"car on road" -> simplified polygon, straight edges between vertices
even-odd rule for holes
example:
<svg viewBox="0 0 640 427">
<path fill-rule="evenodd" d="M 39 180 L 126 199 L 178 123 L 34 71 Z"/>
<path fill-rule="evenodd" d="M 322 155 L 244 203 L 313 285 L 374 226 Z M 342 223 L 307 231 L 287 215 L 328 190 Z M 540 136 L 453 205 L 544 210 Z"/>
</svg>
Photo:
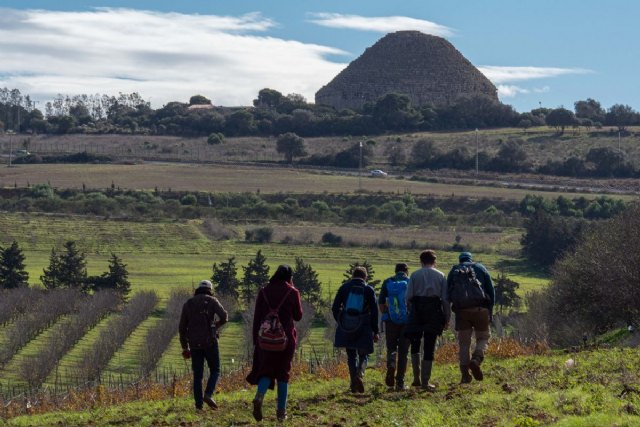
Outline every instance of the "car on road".
<svg viewBox="0 0 640 427">
<path fill-rule="evenodd" d="M 388 174 L 385 172 L 381 170 L 377 169 L 370 171 L 370 175 L 373 177 L 386 177 Z"/>
<path fill-rule="evenodd" d="M 28 150 L 20 149 L 22 150 L 18 150 L 15 152 L 15 156 L 18 157 L 28 156 L 31 154 Z"/>
</svg>

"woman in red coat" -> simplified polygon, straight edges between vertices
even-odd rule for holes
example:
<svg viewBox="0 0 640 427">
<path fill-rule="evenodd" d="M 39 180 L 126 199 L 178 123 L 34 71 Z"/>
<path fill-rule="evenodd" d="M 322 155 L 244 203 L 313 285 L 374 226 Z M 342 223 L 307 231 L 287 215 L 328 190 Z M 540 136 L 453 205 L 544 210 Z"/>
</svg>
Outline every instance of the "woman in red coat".
<svg viewBox="0 0 640 427">
<path fill-rule="evenodd" d="M 262 405 L 265 394 L 268 388 L 273 389 L 277 380 L 277 418 L 280 422 L 286 419 L 286 406 L 288 391 L 289 374 L 297 343 L 297 336 L 294 321 L 300 321 L 302 317 L 302 309 L 299 292 L 292 284 L 292 268 L 287 265 L 280 265 L 266 286 L 260 290 L 256 300 L 253 323 L 253 335 L 254 351 L 252 368 L 246 380 L 253 385 L 257 385 L 257 391 L 253 403 L 253 416 L 259 422 L 262 418 Z M 278 314 L 287 338 L 286 348 L 282 351 L 271 351 L 263 350 L 258 344 L 258 331 L 263 320 L 270 310 L 278 308 Z"/>
</svg>

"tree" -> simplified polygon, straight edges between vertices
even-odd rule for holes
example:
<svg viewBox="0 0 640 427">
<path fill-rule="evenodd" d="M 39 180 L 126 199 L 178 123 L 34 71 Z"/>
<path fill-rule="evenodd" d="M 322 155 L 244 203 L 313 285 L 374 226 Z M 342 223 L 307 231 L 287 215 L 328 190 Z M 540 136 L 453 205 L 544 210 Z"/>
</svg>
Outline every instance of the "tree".
<svg viewBox="0 0 640 427">
<path fill-rule="evenodd" d="M 619 132 L 623 132 L 626 130 L 626 126 L 631 125 L 638 123 L 639 119 L 639 115 L 629 105 L 616 104 L 609 108 L 605 118 L 605 124 L 617 126 Z"/>
<path fill-rule="evenodd" d="M 391 93 L 385 95 L 378 100 L 375 105 L 373 111 L 373 117 L 376 122 L 381 124 L 384 129 L 393 130 L 406 130 L 415 128 L 419 125 L 422 115 L 411 106 L 410 98 L 406 95 L 402 94 Z"/>
<path fill-rule="evenodd" d="M 299 257 L 295 257 L 295 266 L 293 270 L 293 283 L 300 292 L 302 300 L 318 308 L 322 300 L 321 297 L 321 283 L 318 279 L 318 273 L 314 270 L 310 264 L 304 263 L 303 259 Z"/>
<path fill-rule="evenodd" d="M 500 271 L 495 282 L 495 304 L 498 308 L 498 312 L 502 313 L 505 308 L 518 308 L 521 304 L 521 298 L 516 292 L 520 285 L 506 276 L 503 271 Z"/>
<path fill-rule="evenodd" d="M 435 145 L 434 141 L 430 139 L 421 139 L 413 145 L 411 153 L 411 162 L 414 167 L 418 167 L 435 168 L 437 159 L 439 158 L 441 154 L 439 150 Z"/>
<path fill-rule="evenodd" d="M 546 116 L 546 122 L 549 127 L 554 127 L 562 134 L 567 126 L 572 126 L 576 121 L 575 115 L 571 111 L 561 107 L 553 110 Z"/>
<path fill-rule="evenodd" d="M 240 282 L 237 277 L 237 270 L 235 257 L 230 257 L 227 262 L 223 262 L 218 266 L 215 262 L 212 267 L 213 272 L 211 279 L 216 288 L 216 292 L 222 295 L 227 295 L 232 297 L 237 300 L 239 296 L 238 290 L 240 286 Z"/>
<path fill-rule="evenodd" d="M 189 105 L 211 105 L 212 101 L 202 95 L 193 95 L 195 96 L 191 96 L 189 101 Z"/>
<path fill-rule="evenodd" d="M 128 279 L 128 274 L 127 265 L 123 263 L 121 259 L 116 254 L 112 253 L 109 262 L 108 271 L 97 277 L 91 277 L 87 278 L 87 288 L 95 291 L 104 290 L 113 290 L 118 293 L 118 294 L 122 302 L 126 301 L 130 292 L 131 285 Z"/>
<path fill-rule="evenodd" d="M 303 156 L 307 154 L 305 147 L 303 138 L 299 137 L 296 133 L 288 132 L 277 137 L 277 152 L 285 155 L 287 163 L 292 164 L 293 162 L 293 158 Z"/>
<path fill-rule="evenodd" d="M 244 274 L 242 285 L 242 292 L 244 299 L 248 306 L 253 298 L 257 295 L 257 291 L 265 284 L 269 281 L 269 267 L 266 263 L 266 258 L 259 249 L 255 257 L 249 261 L 248 265 L 242 267 Z"/>
<path fill-rule="evenodd" d="M 64 245 L 64 252 L 58 255 L 53 248 L 51 254 L 49 268 L 44 270 L 44 274 L 41 277 L 42 282 L 46 288 L 66 287 L 76 289 L 85 289 L 85 285 L 87 277 L 85 254 L 80 252 L 74 241 L 67 241 Z"/>
<path fill-rule="evenodd" d="M 27 287 L 28 285 L 29 274 L 25 270 L 25 256 L 19 247 L 17 242 L 13 241 L 9 247 L 5 248 L 0 248 L 0 288 L 6 288 L 4 289 L 23 287 Z"/>
<path fill-rule="evenodd" d="M 547 214 L 543 209 L 537 209 L 533 216 L 525 222 L 525 233 L 521 240 L 523 255 L 530 260 L 544 267 L 550 267 L 570 248 L 574 246 L 579 239 L 584 227 L 583 222 L 573 219 L 558 217 Z"/>
<path fill-rule="evenodd" d="M 55 289 L 60 287 L 63 285 L 60 281 L 60 266 L 59 257 L 55 249 L 56 248 L 52 248 L 50 255 L 48 268 L 43 268 L 43 275 L 40 276 L 40 279 L 45 288 L 50 289 Z"/>
<path fill-rule="evenodd" d="M 253 105 L 256 107 L 275 108 L 281 104 L 283 99 L 283 94 L 277 90 L 266 88 L 263 89 L 258 92 L 258 98 L 253 101 Z"/>
<path fill-rule="evenodd" d="M 224 136 L 222 133 L 218 132 L 214 132 L 209 135 L 207 139 L 207 143 L 210 145 L 215 145 L 220 144 L 224 142 Z"/>
<path fill-rule="evenodd" d="M 368 276 L 367 283 L 375 288 L 382 282 L 379 280 L 374 280 L 375 271 L 371 263 L 366 260 L 365 259 L 362 263 L 358 262 L 353 263 L 349 264 L 349 266 L 343 276 L 345 278 L 345 282 L 351 279 L 354 271 L 356 267 L 362 267 L 366 268 Z"/>
<path fill-rule="evenodd" d="M 604 121 L 605 116 L 605 112 L 600 103 L 594 99 L 588 98 L 586 100 L 582 100 L 574 102 L 574 108 L 576 117 L 584 119 L 589 119 L 593 122 L 600 122 Z"/>
</svg>

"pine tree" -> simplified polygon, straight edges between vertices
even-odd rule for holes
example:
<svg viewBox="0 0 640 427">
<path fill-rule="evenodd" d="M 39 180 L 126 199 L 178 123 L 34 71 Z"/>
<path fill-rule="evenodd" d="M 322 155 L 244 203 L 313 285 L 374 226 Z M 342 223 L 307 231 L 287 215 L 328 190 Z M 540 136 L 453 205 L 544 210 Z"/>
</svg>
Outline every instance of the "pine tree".
<svg viewBox="0 0 640 427">
<path fill-rule="evenodd" d="M 356 267 L 362 267 L 366 268 L 368 275 L 367 283 L 375 289 L 381 282 L 380 280 L 374 280 L 375 271 L 371 263 L 365 260 L 361 263 L 357 262 L 350 264 L 349 263 L 349 267 L 346 271 L 343 276 L 345 277 L 345 282 L 351 279 L 354 271 Z"/>
<path fill-rule="evenodd" d="M 108 271 L 99 276 L 93 276 L 86 279 L 86 290 L 97 290 L 108 289 L 113 290 L 119 294 L 121 300 L 125 302 L 130 292 L 131 283 L 128 280 L 128 272 L 127 267 L 118 256 L 112 253 L 109 262 Z"/>
<path fill-rule="evenodd" d="M 80 252 L 74 241 L 69 241 L 64 244 L 65 252 L 59 256 L 60 270 L 60 280 L 63 285 L 70 288 L 79 289 L 83 289 L 87 276 L 85 254 Z"/>
<path fill-rule="evenodd" d="M 210 279 L 216 287 L 216 292 L 222 295 L 229 295 L 236 299 L 239 297 L 238 291 L 240 284 L 240 282 L 237 277 L 237 270 L 235 257 L 230 257 L 227 262 L 220 263 L 219 267 L 215 262 L 212 267 L 213 273 Z"/>
<path fill-rule="evenodd" d="M 27 287 L 29 276 L 25 269 L 25 257 L 17 242 L 13 240 L 12 245 L 4 249 L 0 248 L 0 288 L 10 288 Z"/>
<path fill-rule="evenodd" d="M 293 283 L 300 292 L 302 299 L 317 308 L 322 301 L 321 296 L 321 283 L 318 279 L 318 273 L 312 268 L 310 264 L 305 264 L 302 258 L 296 256 L 295 261 L 295 265 L 293 273 Z"/>
<path fill-rule="evenodd" d="M 65 251 L 59 255 L 53 247 L 50 257 L 49 269 L 45 268 L 41 277 L 41 281 L 46 288 L 51 289 L 61 287 L 66 287 L 86 290 L 85 285 L 87 277 L 85 254 L 78 250 L 74 241 L 69 241 L 64 244 Z"/>
<path fill-rule="evenodd" d="M 45 288 L 49 289 L 53 289 L 61 287 L 62 285 L 60 281 L 60 266 L 59 257 L 57 253 L 55 248 L 52 248 L 49 260 L 49 267 L 44 269 L 43 270 L 43 275 L 40 276 L 40 279 Z"/>
<path fill-rule="evenodd" d="M 244 272 L 242 291 L 243 297 L 248 306 L 251 300 L 257 293 L 261 286 L 267 283 L 269 279 L 269 267 L 266 263 L 266 258 L 259 249 L 254 259 L 250 260 L 247 266 L 243 266 L 242 268 Z"/>
</svg>

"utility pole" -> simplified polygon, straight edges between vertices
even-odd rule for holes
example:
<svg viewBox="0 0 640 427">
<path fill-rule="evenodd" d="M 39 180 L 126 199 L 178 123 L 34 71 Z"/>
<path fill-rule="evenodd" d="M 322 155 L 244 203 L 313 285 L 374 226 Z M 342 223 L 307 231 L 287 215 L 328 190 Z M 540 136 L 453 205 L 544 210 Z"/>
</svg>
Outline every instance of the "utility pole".
<svg viewBox="0 0 640 427">
<path fill-rule="evenodd" d="M 8 167 L 12 167 L 12 150 L 13 152 L 12 145 L 12 138 L 15 132 L 12 129 L 11 131 L 7 131 L 7 132 L 9 136 L 9 143 L 10 147 L 9 154 L 9 162 Z"/>
</svg>

